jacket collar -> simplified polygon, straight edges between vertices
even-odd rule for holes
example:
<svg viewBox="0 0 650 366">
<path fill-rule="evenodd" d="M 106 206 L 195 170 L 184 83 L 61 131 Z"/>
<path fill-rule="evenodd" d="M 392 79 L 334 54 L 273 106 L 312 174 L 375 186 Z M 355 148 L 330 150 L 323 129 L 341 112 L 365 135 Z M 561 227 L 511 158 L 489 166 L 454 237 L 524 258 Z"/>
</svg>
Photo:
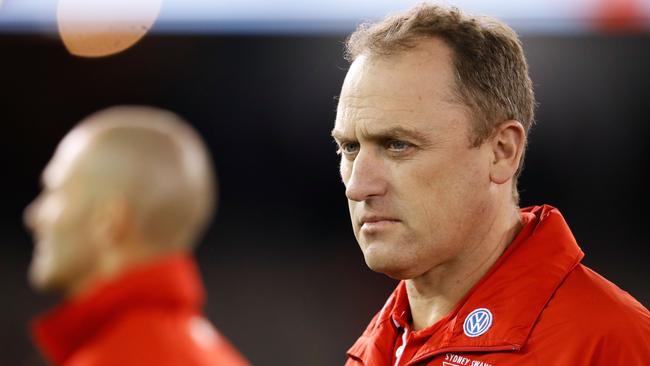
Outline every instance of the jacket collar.
<svg viewBox="0 0 650 366">
<path fill-rule="evenodd" d="M 420 360 L 451 350 L 466 351 L 517 350 L 524 346 L 538 317 L 563 280 L 580 261 L 584 255 L 578 246 L 567 224 L 558 210 L 548 205 L 525 208 L 520 211 L 526 225 L 488 273 L 483 277 L 450 314 L 431 327 L 436 328 L 429 339 L 413 358 Z M 370 359 L 391 357 L 397 332 L 393 317 L 403 316 L 404 304 L 408 304 L 404 281 L 401 282 L 388 300 L 384 307 L 363 335 L 347 352 L 351 356 L 366 361 Z M 471 312 L 478 309 L 488 309 L 492 316 L 492 326 L 481 336 L 470 337 L 465 334 L 464 327 L 465 320 Z"/>
<path fill-rule="evenodd" d="M 33 336 L 47 358 L 55 364 L 62 363 L 85 342 L 104 327 L 128 310 L 141 307 L 152 307 L 176 309 L 200 309 L 204 300 L 204 293 L 196 265 L 190 257 L 185 255 L 171 255 L 130 270 L 109 282 L 100 284 L 89 291 L 64 302 L 57 307 L 38 317 L 31 324 Z"/>
</svg>

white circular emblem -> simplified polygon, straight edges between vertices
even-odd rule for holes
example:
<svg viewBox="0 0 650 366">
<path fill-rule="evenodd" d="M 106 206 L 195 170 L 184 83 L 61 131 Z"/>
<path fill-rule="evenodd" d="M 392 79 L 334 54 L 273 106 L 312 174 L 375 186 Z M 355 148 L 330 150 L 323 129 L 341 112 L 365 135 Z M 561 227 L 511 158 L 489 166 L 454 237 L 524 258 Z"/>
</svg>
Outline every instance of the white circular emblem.
<svg viewBox="0 0 650 366">
<path fill-rule="evenodd" d="M 493 318 L 492 314 L 488 309 L 484 308 L 479 308 L 471 312 L 465 319 L 463 327 L 465 335 L 469 337 L 477 337 L 483 334 L 488 331 L 492 324 Z"/>
</svg>

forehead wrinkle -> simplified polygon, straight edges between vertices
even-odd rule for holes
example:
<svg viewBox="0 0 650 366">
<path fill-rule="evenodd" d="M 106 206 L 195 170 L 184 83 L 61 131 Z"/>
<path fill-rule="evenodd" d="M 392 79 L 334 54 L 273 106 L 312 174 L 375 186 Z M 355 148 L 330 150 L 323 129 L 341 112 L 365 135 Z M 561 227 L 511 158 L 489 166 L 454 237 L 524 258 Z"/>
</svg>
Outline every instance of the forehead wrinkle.
<svg viewBox="0 0 650 366">
<path fill-rule="evenodd" d="M 436 109 L 444 109 L 450 107 L 454 109 L 459 109 L 467 113 L 468 107 L 453 91 L 441 90 L 432 90 L 425 94 L 409 95 L 403 95 L 397 94 L 389 95 L 378 93 L 369 94 L 347 93 L 340 96 L 337 120 L 340 114 L 344 120 L 350 118 L 349 114 L 376 113 L 402 113 L 410 115 L 419 114 L 419 119 L 423 118 L 422 114 L 426 112 L 426 108 L 421 107 L 426 104 L 432 106 L 436 106 Z M 435 116 L 428 115 L 426 118 L 435 118 Z M 394 116 L 395 119 L 401 119 L 400 116 Z"/>
<path fill-rule="evenodd" d="M 384 125 L 392 121 L 397 121 L 404 120 L 413 115 L 418 110 L 408 107 L 403 107 L 403 104 L 386 103 L 382 103 L 376 100 L 370 102 L 365 98 L 354 98 L 354 100 L 363 101 L 368 101 L 365 103 L 344 103 L 339 109 L 335 125 L 335 130 L 339 129 L 342 133 L 361 124 Z M 381 98 L 383 99 L 394 100 L 393 98 Z"/>
<path fill-rule="evenodd" d="M 413 108 L 388 108 L 386 107 L 397 102 L 413 102 L 414 98 L 411 96 L 387 95 L 377 94 L 357 95 L 349 94 L 340 97 L 339 104 L 343 109 L 370 109 L 387 110 L 401 112 L 412 112 Z"/>
<path fill-rule="evenodd" d="M 407 137 L 411 137 L 416 138 L 421 132 L 416 129 L 409 126 L 398 125 L 394 126 L 382 127 L 370 131 L 370 128 L 365 128 L 362 132 L 361 130 L 361 135 L 369 139 L 399 138 Z"/>
</svg>

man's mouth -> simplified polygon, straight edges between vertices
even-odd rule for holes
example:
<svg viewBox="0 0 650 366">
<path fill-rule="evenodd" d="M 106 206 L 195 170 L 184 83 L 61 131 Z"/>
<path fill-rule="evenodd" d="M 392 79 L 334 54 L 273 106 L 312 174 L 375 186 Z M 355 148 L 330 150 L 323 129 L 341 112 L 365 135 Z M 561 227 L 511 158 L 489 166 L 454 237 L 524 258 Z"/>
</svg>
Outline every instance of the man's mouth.
<svg viewBox="0 0 650 366">
<path fill-rule="evenodd" d="M 400 221 L 392 217 L 375 215 L 365 216 L 360 220 L 361 225 L 360 229 L 361 231 L 369 234 L 372 233 L 387 229 L 400 222 Z"/>
</svg>

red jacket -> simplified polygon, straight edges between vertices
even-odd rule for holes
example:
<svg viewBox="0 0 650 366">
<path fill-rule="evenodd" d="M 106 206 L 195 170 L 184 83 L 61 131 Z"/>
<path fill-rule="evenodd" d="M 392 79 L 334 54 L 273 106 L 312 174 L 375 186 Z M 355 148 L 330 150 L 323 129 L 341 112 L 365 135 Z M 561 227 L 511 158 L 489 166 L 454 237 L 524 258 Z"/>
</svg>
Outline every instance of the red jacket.
<svg viewBox="0 0 650 366">
<path fill-rule="evenodd" d="M 525 226 L 494 266 L 447 316 L 428 328 L 413 332 L 409 330 L 410 313 L 404 281 L 400 283 L 383 308 L 373 319 L 363 334 L 349 350 L 347 365 L 394 365 L 399 357 L 399 365 L 474 366 L 543 365 L 564 366 L 595 365 L 650 366 L 650 313 L 630 295 L 580 263 L 583 255 L 560 212 L 549 206 L 522 209 Z"/>
<path fill-rule="evenodd" d="M 249 364 L 212 326 L 202 315 L 200 309 L 204 299 L 204 293 L 194 261 L 187 256 L 171 256 L 137 268 L 108 283 L 100 285 L 89 292 L 63 304 L 37 319 L 33 325 L 34 337 L 47 358 L 56 365 L 76 366 L 175 365 L 201 366 L 206 365 L 240 366 Z"/>
</svg>

